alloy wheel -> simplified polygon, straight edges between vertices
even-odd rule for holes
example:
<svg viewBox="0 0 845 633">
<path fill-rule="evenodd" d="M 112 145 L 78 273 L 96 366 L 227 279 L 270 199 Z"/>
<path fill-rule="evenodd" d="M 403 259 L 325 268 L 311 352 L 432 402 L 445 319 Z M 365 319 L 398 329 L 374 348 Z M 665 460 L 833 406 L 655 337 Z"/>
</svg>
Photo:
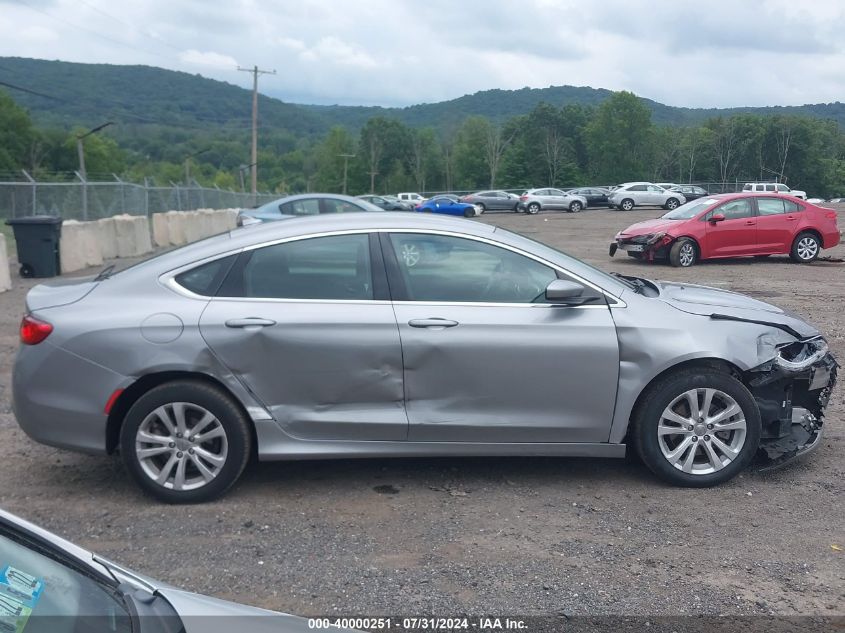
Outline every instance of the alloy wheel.
<svg viewBox="0 0 845 633">
<path fill-rule="evenodd" d="M 686 267 L 690 266 L 694 263 L 695 257 L 695 247 L 690 243 L 688 242 L 681 246 L 679 253 L 679 259 L 682 267 Z"/>
<path fill-rule="evenodd" d="M 807 236 L 799 240 L 797 244 L 796 249 L 799 259 L 806 261 L 814 259 L 818 252 L 818 244 L 815 238 Z"/>
<path fill-rule="evenodd" d="M 216 416 L 202 406 L 185 402 L 175 402 L 160 406 L 147 415 L 141 423 L 135 436 L 135 452 L 142 471 L 153 481 L 163 488 L 178 491 L 196 490 L 211 482 L 220 472 L 226 463 L 228 452 L 228 439 L 224 428 Z"/>
<path fill-rule="evenodd" d="M 676 469 L 692 475 L 707 475 L 723 469 L 741 454 L 747 434 L 747 425 L 743 410 L 731 396 L 724 392 L 713 388 L 695 388 L 680 394 L 664 409 L 657 427 L 658 443 L 664 458 Z"/>
</svg>

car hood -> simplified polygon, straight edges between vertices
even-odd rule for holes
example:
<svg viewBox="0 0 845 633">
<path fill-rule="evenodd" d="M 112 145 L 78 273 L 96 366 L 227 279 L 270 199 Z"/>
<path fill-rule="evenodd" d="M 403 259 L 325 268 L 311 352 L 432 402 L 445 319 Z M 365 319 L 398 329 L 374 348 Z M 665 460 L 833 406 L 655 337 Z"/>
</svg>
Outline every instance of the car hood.
<svg viewBox="0 0 845 633">
<path fill-rule="evenodd" d="M 227 633 L 231 631 L 242 633 L 296 633 L 309 631 L 308 623 L 306 619 L 286 614 L 261 609 L 168 587 L 158 588 L 157 593 L 166 599 L 178 614 L 183 624 L 186 633 Z"/>
<path fill-rule="evenodd" d="M 799 338 L 817 336 L 820 332 L 794 313 L 776 306 L 736 292 L 699 285 L 659 281 L 661 291 L 660 300 L 679 310 L 689 313 L 721 319 L 764 323 L 797 334 Z"/>
<path fill-rule="evenodd" d="M 670 220 L 662 218 L 655 218 L 657 219 L 648 220 L 636 223 L 621 231 L 616 235 L 621 236 L 637 236 L 660 232 L 669 232 L 674 227 L 679 225 L 683 221 L 675 220 Z"/>
</svg>

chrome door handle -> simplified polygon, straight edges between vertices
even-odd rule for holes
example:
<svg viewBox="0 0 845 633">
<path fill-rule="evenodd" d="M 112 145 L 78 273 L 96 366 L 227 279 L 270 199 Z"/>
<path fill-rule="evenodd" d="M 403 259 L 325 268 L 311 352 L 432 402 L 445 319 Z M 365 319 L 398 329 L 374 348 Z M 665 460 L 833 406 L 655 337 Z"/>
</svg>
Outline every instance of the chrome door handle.
<svg viewBox="0 0 845 633">
<path fill-rule="evenodd" d="M 408 322 L 409 326 L 417 328 L 447 328 L 459 325 L 458 321 L 440 318 L 428 318 L 426 319 L 413 319 Z"/>
<path fill-rule="evenodd" d="M 268 326 L 272 326 L 276 324 L 274 320 L 252 317 L 248 318 L 232 319 L 226 321 L 224 326 L 231 328 L 267 327 Z"/>
</svg>

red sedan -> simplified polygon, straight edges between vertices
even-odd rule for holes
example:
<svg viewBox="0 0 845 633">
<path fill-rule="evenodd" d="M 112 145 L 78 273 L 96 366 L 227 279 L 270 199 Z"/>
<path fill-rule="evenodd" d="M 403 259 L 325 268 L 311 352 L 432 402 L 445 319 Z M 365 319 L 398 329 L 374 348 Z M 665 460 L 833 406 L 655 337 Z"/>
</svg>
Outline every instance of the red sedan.
<svg viewBox="0 0 845 633">
<path fill-rule="evenodd" d="M 683 205 L 657 219 L 636 223 L 618 233 L 609 247 L 611 257 L 618 250 L 625 250 L 630 256 L 649 261 L 667 258 L 674 267 L 688 267 L 702 259 L 789 254 L 795 262 L 805 263 L 816 260 L 821 250 L 835 247 L 840 241 L 836 212 L 787 195 L 737 193 L 706 196 Z"/>
</svg>

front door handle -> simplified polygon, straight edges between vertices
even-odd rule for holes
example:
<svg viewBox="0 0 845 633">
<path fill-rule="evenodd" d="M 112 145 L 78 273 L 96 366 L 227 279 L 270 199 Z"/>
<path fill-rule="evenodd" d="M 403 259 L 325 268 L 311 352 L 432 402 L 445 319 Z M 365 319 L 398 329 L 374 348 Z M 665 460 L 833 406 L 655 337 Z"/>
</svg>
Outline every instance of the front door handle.
<svg viewBox="0 0 845 633">
<path fill-rule="evenodd" d="M 752 226 L 750 225 L 754 225 L 757 223 L 754 221 L 746 221 L 746 225 Z"/>
<path fill-rule="evenodd" d="M 225 321 L 226 327 L 233 328 L 239 328 L 262 327 L 272 326 L 276 324 L 275 321 L 268 319 L 253 317 L 248 318 L 232 319 Z"/>
<path fill-rule="evenodd" d="M 785 220 L 792 221 L 796 220 L 795 216 L 788 215 Z"/>
<path fill-rule="evenodd" d="M 426 319 L 413 319 L 408 322 L 408 325 L 415 328 L 450 328 L 459 325 L 458 321 L 440 318 L 428 318 Z"/>
</svg>

